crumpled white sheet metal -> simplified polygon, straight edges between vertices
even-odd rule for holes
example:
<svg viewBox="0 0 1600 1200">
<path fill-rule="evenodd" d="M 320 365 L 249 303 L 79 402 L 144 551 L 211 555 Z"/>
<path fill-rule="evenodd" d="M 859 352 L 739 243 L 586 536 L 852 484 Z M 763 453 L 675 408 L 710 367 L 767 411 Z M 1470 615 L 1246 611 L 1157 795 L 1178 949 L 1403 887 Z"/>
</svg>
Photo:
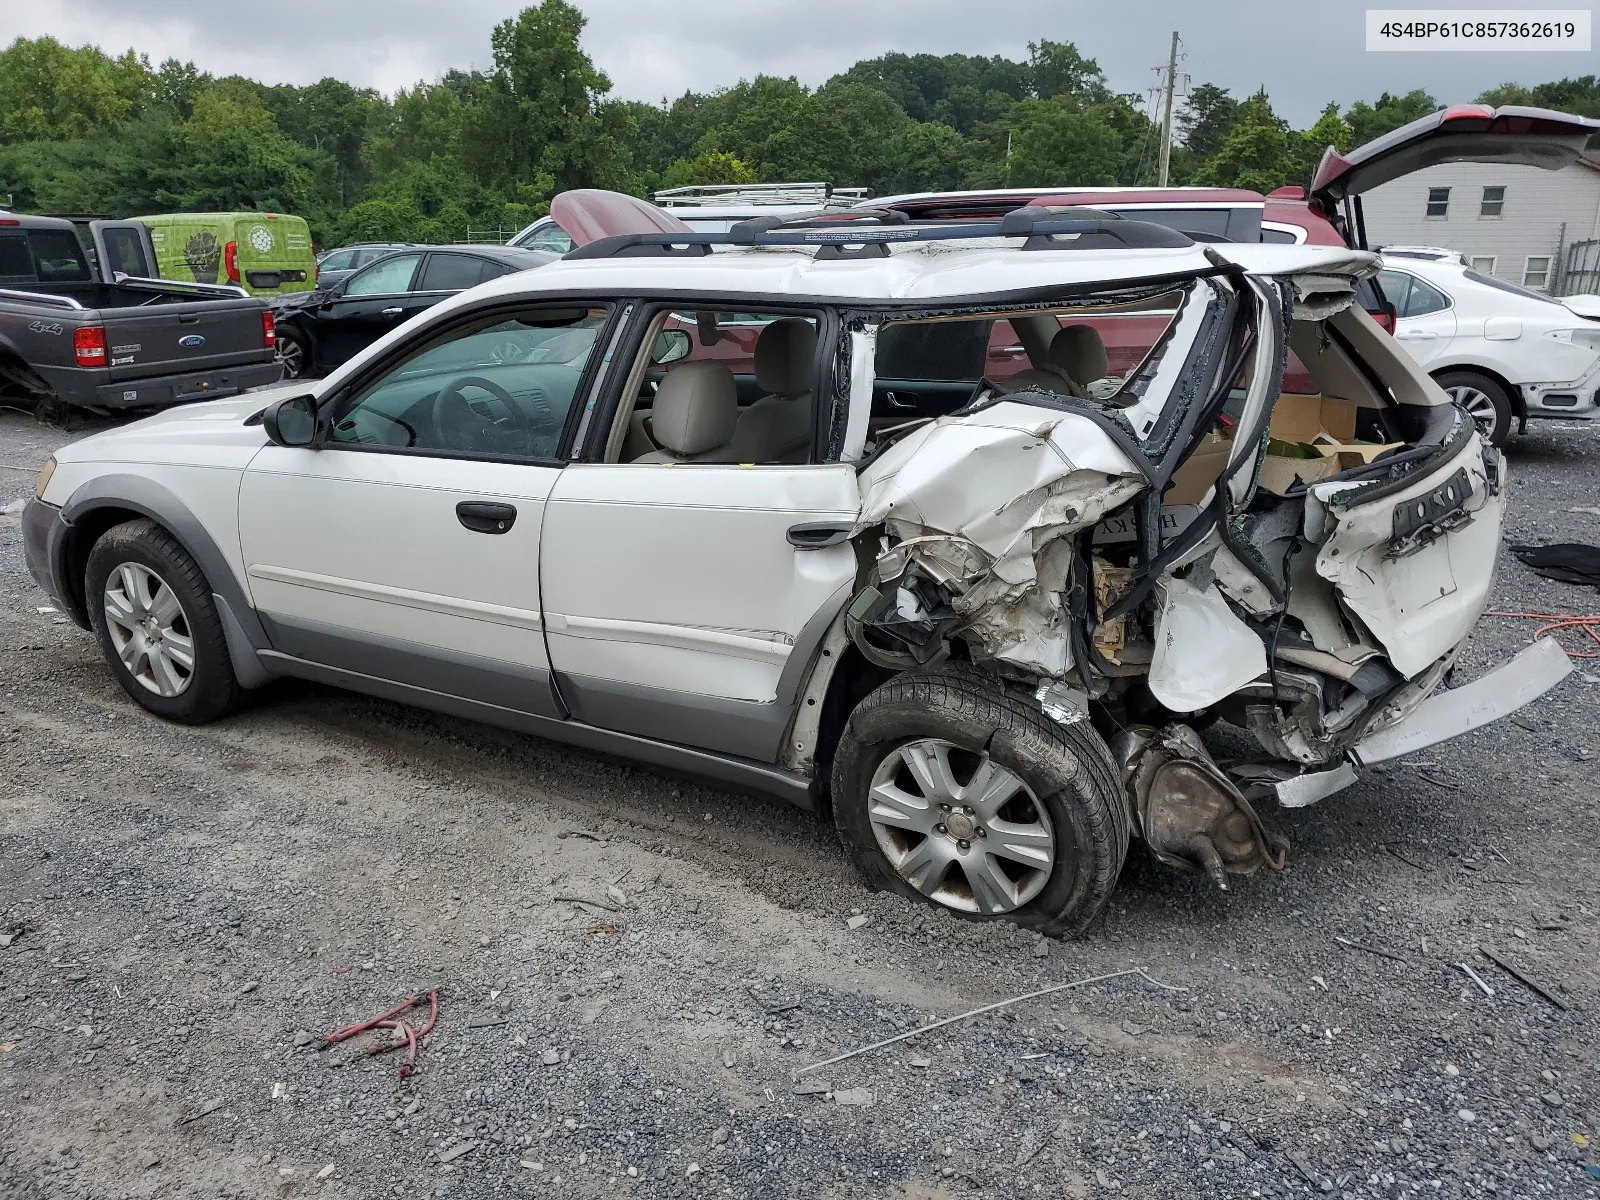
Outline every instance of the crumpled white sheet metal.
<svg viewBox="0 0 1600 1200">
<path fill-rule="evenodd" d="M 1235 615 L 1214 584 L 1200 590 L 1185 580 L 1168 577 L 1159 586 L 1160 606 L 1155 633 L 1155 645 L 1147 683 L 1156 700 L 1174 712 L 1187 713 L 1209 707 L 1267 672 L 1266 652 L 1260 637 Z"/>
<path fill-rule="evenodd" d="M 1062 538 L 1095 523 L 1147 486 L 1144 476 L 1102 428 L 1086 418 L 1020 402 L 1004 401 L 976 414 L 943 418 L 905 437 L 862 473 L 863 506 L 856 533 L 881 524 L 898 540 L 944 534 L 970 545 L 981 568 L 950 581 L 956 609 L 969 619 L 965 633 L 992 657 L 1044 676 L 1058 678 L 1072 665 L 1060 594 L 1070 568 L 1071 548 Z"/>
</svg>

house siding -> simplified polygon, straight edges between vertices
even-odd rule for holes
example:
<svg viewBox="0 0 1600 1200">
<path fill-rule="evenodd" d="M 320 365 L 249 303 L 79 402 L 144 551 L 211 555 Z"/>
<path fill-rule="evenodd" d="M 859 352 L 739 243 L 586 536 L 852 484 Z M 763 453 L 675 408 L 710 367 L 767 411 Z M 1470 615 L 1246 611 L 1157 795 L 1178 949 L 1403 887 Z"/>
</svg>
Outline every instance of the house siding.
<svg viewBox="0 0 1600 1200">
<path fill-rule="evenodd" d="M 1472 257 L 1495 256 L 1494 276 L 1521 285 L 1528 256 L 1550 256 L 1552 265 L 1547 291 L 1556 284 L 1562 245 L 1600 237 L 1600 170 L 1581 162 L 1553 172 L 1532 167 L 1460 162 L 1427 168 L 1373 189 L 1362 197 L 1368 245 L 1426 245 L 1446 248 Z M 1506 187 L 1501 218 L 1480 218 L 1480 203 L 1485 185 Z M 1429 189 L 1450 187 L 1448 211 L 1444 218 L 1426 217 Z"/>
</svg>

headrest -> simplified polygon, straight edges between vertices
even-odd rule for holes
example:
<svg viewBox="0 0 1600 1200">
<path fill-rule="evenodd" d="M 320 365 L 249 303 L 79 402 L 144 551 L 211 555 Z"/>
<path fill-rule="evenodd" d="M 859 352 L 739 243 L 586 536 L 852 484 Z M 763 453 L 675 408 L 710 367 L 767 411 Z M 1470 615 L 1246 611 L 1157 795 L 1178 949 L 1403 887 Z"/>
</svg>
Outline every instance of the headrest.
<svg viewBox="0 0 1600 1200">
<path fill-rule="evenodd" d="M 682 457 L 701 454 L 726 444 L 733 436 L 738 417 L 736 382 L 730 370 L 718 362 L 685 362 L 667 373 L 654 397 L 651 428 L 655 441 L 669 453 Z"/>
<path fill-rule="evenodd" d="M 785 318 L 773 322 L 763 329 L 757 340 L 754 352 L 754 368 L 758 386 L 765 392 L 785 397 L 798 396 L 812 390 L 817 337 L 812 323 L 800 318 Z"/>
<path fill-rule="evenodd" d="M 1049 349 L 1049 357 L 1052 364 L 1064 371 L 1074 382 L 1083 385 L 1102 379 L 1109 373 L 1106 351 L 1101 337 L 1093 327 L 1082 324 L 1065 326 L 1052 339 Z"/>
</svg>

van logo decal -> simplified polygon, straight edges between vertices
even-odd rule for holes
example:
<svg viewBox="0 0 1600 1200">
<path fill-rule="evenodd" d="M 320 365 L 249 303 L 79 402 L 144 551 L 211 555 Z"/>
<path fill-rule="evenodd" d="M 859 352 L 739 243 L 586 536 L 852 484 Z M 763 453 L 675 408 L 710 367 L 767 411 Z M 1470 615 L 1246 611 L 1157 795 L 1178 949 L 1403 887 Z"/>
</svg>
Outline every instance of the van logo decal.
<svg viewBox="0 0 1600 1200">
<path fill-rule="evenodd" d="M 191 334 L 180 338 L 178 341 L 179 346 L 187 348 L 195 348 L 204 345 L 206 340 L 204 336 L 197 334 Z"/>
<path fill-rule="evenodd" d="M 251 228 L 248 235 L 248 239 L 252 247 L 260 253 L 267 253 L 273 250 L 275 244 L 272 232 L 266 226 L 257 224 Z"/>
</svg>

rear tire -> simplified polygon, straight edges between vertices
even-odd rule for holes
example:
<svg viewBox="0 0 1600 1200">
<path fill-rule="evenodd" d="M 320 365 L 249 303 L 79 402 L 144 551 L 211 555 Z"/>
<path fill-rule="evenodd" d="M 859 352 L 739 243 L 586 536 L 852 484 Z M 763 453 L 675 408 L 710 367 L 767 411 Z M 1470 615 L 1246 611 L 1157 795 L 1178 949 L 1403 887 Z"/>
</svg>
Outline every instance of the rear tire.
<svg viewBox="0 0 1600 1200">
<path fill-rule="evenodd" d="M 312 358 L 310 346 L 304 338 L 294 332 L 280 328 L 277 334 L 277 358 L 283 368 L 283 379 L 305 378 L 312 369 Z"/>
<path fill-rule="evenodd" d="M 170 533 L 146 518 L 112 527 L 95 543 L 88 557 L 85 575 L 85 603 L 105 660 L 124 690 L 145 709 L 164 718 L 188 724 L 203 724 L 225 715 L 237 705 L 243 693 L 234 674 L 223 630 L 206 580 L 200 568 Z"/>
<path fill-rule="evenodd" d="M 1474 417 L 1486 441 L 1495 448 L 1503 445 L 1510 435 L 1515 417 L 1512 401 L 1504 387 L 1493 379 L 1478 372 L 1459 370 L 1441 372 L 1434 376 L 1435 381 Z"/>
<path fill-rule="evenodd" d="M 831 782 L 835 823 L 856 866 L 874 887 L 940 905 L 969 920 L 1008 920 L 1050 936 L 1078 936 L 1092 923 L 1112 894 L 1130 842 L 1130 820 L 1117 769 L 1106 744 L 1088 722 L 1059 726 L 1022 694 L 1007 692 L 997 678 L 967 667 L 948 666 L 892 678 L 863 699 L 850 716 L 836 751 Z M 996 810 L 985 807 L 984 793 L 1005 798 Z M 957 799 L 941 798 L 941 777 Z"/>
</svg>

